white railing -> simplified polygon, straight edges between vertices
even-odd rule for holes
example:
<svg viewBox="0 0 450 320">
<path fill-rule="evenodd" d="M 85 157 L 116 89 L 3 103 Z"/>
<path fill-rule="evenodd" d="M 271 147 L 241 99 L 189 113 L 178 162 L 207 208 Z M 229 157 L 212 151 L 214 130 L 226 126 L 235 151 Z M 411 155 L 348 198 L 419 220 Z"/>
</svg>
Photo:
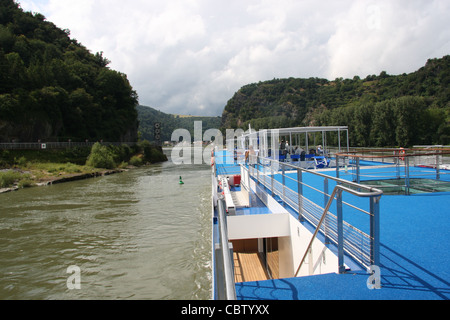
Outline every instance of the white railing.
<svg viewBox="0 0 450 320">
<path fill-rule="evenodd" d="M 391 149 L 358 149 L 352 152 L 340 153 L 336 153 L 336 163 L 340 164 L 344 159 L 347 165 L 343 166 L 336 166 L 336 177 L 350 175 L 352 180 L 357 183 L 362 183 L 366 185 L 374 185 L 387 192 L 408 194 L 419 192 L 434 192 L 444 188 L 446 190 L 450 189 L 448 185 L 450 173 L 450 148 L 446 147 L 429 147 L 431 148 Z"/>
<path fill-rule="evenodd" d="M 344 252 L 362 265 L 368 268 L 372 265 L 379 265 L 379 203 L 383 192 L 378 189 L 365 186 L 334 177 L 281 162 L 274 163 L 274 159 L 258 158 L 254 165 L 250 165 L 248 170 L 251 178 L 264 187 L 275 197 L 279 197 L 283 204 L 288 206 L 297 212 L 299 220 L 306 220 L 315 228 L 323 234 L 327 242 L 333 243 L 343 251 L 339 253 L 339 268 L 342 273 L 344 269 L 343 258 Z M 359 228 L 343 220 L 344 213 L 343 208 L 355 214 L 369 216 L 369 221 L 362 219 L 367 232 L 362 231 L 359 224 Z M 369 198 L 368 208 L 364 209 L 357 201 L 342 201 L 342 190 L 359 198 L 364 197 Z M 314 186 L 303 181 L 303 174 L 310 174 L 320 178 L 322 187 Z M 328 191 L 330 182 L 337 184 L 331 195 Z M 334 213 L 330 209 L 331 203 L 336 199 L 336 208 Z"/>
</svg>

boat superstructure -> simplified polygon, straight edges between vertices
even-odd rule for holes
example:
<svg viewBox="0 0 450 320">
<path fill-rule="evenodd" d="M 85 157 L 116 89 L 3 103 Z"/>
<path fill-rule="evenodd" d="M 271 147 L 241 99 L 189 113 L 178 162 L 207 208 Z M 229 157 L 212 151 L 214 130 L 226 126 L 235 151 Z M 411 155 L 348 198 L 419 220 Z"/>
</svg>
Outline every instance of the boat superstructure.
<svg viewBox="0 0 450 320">
<path fill-rule="evenodd" d="M 228 149 L 215 148 L 212 164 L 214 299 L 372 299 L 395 298 L 383 279 L 393 280 L 388 276 L 393 271 L 386 259 L 386 248 L 392 248 L 383 239 L 385 221 L 396 220 L 395 215 L 384 221 L 384 214 L 390 212 L 389 206 L 391 202 L 409 203 L 405 198 L 413 199 L 413 203 L 424 199 L 411 198 L 411 183 L 416 169 L 420 167 L 421 176 L 444 183 L 450 180 L 439 161 L 447 154 L 448 150 L 426 149 L 414 157 L 438 157 L 436 167 L 411 165 L 409 160 L 413 159 L 411 151 L 385 150 L 382 156 L 375 149 L 368 154 L 360 151 L 350 151 L 348 144 L 348 127 L 312 127 L 308 128 L 293 128 L 252 132 L 236 137 L 233 143 L 227 142 Z M 405 187 L 401 195 L 391 196 L 384 195 L 385 185 L 374 183 L 390 175 L 402 182 Z M 438 201 L 444 224 L 449 222 L 448 217 L 441 212 L 449 209 L 443 205 L 450 199 L 450 187 L 439 194 L 444 202 Z M 449 284 L 444 281 L 440 286 L 446 287 L 437 297 L 449 297 Z M 449 258 L 447 251 L 440 253 L 443 260 Z M 422 294 L 426 298 L 436 298 L 435 294 Z M 448 240 L 448 232 L 439 234 Z M 395 226 L 398 237 L 402 228 Z M 373 179 L 382 172 L 383 178 Z M 411 298 L 417 298 L 415 290 Z"/>
</svg>

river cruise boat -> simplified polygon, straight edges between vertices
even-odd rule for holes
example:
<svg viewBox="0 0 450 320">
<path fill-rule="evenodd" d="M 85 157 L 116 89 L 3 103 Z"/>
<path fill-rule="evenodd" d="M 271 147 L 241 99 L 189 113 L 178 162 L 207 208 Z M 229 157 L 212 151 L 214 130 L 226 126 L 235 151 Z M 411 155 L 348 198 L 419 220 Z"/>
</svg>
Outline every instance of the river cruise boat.
<svg viewBox="0 0 450 320">
<path fill-rule="evenodd" d="M 450 251 L 447 247 L 450 240 L 450 173 L 447 169 L 450 149 L 438 146 L 425 146 L 408 149 L 350 149 L 347 127 L 307 127 L 270 130 L 250 131 L 226 142 L 228 147 L 216 146 L 212 154 L 212 223 L 213 299 L 223 300 L 446 300 L 450 298 L 450 271 L 446 266 L 450 259 Z"/>
</svg>

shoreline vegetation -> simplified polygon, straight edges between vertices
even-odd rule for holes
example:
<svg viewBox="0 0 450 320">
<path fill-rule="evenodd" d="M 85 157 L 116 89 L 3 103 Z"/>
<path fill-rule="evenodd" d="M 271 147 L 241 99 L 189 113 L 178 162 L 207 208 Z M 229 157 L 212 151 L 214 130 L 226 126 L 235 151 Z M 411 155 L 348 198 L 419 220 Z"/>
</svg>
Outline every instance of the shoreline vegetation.
<svg viewBox="0 0 450 320">
<path fill-rule="evenodd" d="M 43 186 L 91 178 L 123 172 L 136 167 L 167 161 L 167 156 L 163 153 L 162 148 L 153 146 L 147 141 L 143 141 L 134 146 L 123 145 L 119 146 L 109 146 L 96 143 L 92 148 L 86 147 L 79 147 L 62 150 L 0 150 L 0 194 L 30 187 Z"/>
</svg>

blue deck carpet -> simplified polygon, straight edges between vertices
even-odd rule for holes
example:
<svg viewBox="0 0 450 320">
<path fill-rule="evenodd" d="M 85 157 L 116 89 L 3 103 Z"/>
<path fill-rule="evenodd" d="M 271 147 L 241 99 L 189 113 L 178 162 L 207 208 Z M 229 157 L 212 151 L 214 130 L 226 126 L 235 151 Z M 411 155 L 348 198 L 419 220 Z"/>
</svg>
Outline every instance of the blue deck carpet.
<svg viewBox="0 0 450 320">
<path fill-rule="evenodd" d="M 381 232 L 381 278 L 382 290 L 368 290 L 367 285 L 368 275 L 364 272 L 352 272 L 342 275 L 335 274 L 237 284 L 236 286 L 239 299 L 262 300 L 289 300 L 293 299 L 316 300 L 362 299 L 407 300 L 450 299 L 450 271 L 446 265 L 450 260 L 450 251 L 448 247 L 450 236 L 449 228 L 450 224 L 450 193 L 442 194 L 435 194 L 404 196 L 385 196 L 382 201 Z"/>
<path fill-rule="evenodd" d="M 382 195 L 380 207 L 380 234 L 381 290 L 370 290 L 367 286 L 368 274 L 363 271 L 350 271 L 345 274 L 330 274 L 315 276 L 243 283 L 236 284 L 237 297 L 241 300 L 389 300 L 450 300 L 450 270 L 447 265 L 450 261 L 450 192 L 440 192 L 409 195 Z M 344 213 L 344 219 L 365 232 L 367 223 L 358 216 Z M 323 190 L 323 180 L 310 174 L 303 174 L 303 181 L 316 188 Z M 304 187 L 303 190 L 306 197 L 319 204 L 323 203 L 323 195 L 311 191 Z M 238 167 L 231 165 L 220 165 L 217 170 L 223 174 L 239 174 Z M 434 169 L 412 168 L 412 172 L 431 173 L 426 178 L 434 179 L 435 174 Z M 380 168 L 365 169 L 363 174 L 370 176 L 362 179 L 371 179 L 370 174 L 379 174 Z M 297 183 L 287 178 L 286 185 L 297 192 Z M 364 201 L 368 199 L 355 199 L 350 195 L 346 194 L 343 201 Z M 351 175 L 340 174 L 342 179 L 352 179 Z M 445 175 L 440 179 L 450 181 L 450 175 Z M 330 181 L 329 190 L 333 190 L 335 183 Z M 328 175 L 335 176 L 335 171 L 327 171 Z M 281 182 L 281 177 L 277 174 L 276 179 Z M 296 174 L 292 172 L 292 178 L 296 179 Z"/>
<path fill-rule="evenodd" d="M 409 300 L 450 299 L 450 271 L 447 265 L 450 261 L 450 192 L 409 195 L 384 195 L 381 200 L 380 211 L 381 215 L 380 222 L 381 243 L 380 253 L 382 290 L 369 290 L 367 286 L 368 274 L 364 272 L 350 272 L 344 275 L 332 274 L 299 278 L 275 280 L 236 284 L 238 299 L 261 300 L 286 300 L 297 299 L 314 300 L 318 299 L 323 300 L 355 299 Z M 323 182 L 314 176 L 304 174 L 303 181 L 322 190 Z M 358 217 L 350 215 L 344 216 L 345 220 L 350 222 L 365 231 L 367 224 L 359 225 Z M 309 197 L 318 203 L 323 203 L 323 195 L 316 195 L 311 191 Z M 296 183 L 287 181 L 292 189 L 296 191 Z M 335 186 L 330 182 L 329 191 Z M 354 197 L 346 194 L 344 197 Z M 360 202 L 365 199 L 355 199 Z M 328 172 L 334 176 L 335 172 Z M 305 194 L 309 192 L 304 188 Z"/>
</svg>

